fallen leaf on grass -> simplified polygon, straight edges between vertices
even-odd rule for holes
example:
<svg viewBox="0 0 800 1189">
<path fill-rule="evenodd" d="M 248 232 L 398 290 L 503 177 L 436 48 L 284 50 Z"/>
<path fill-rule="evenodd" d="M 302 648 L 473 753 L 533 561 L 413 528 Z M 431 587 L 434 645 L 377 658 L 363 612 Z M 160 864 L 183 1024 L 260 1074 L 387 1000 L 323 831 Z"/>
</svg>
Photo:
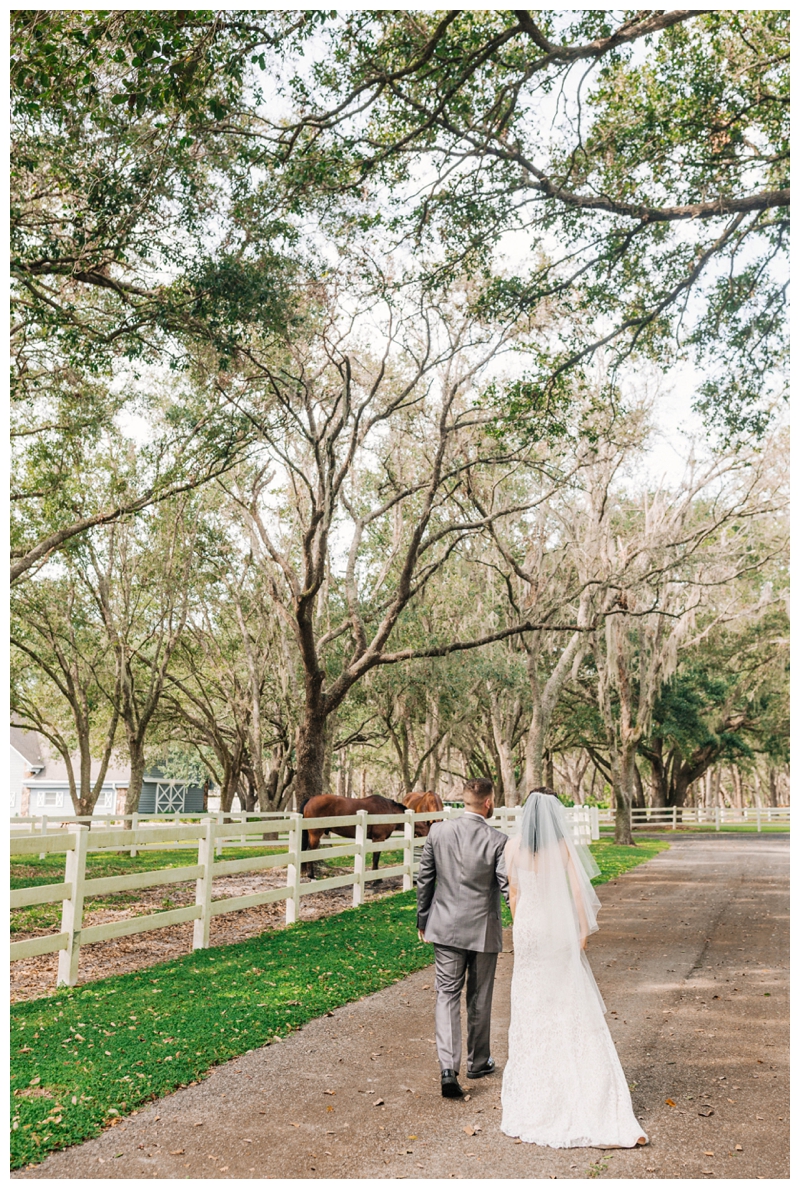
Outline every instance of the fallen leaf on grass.
<svg viewBox="0 0 800 1189">
<path fill-rule="evenodd" d="M 201 1126 L 203 1125 L 203 1121 L 199 1121 L 194 1123 L 194 1126 Z M 265 1112 L 259 1112 L 262 1113 L 267 1113 Z"/>
<path fill-rule="evenodd" d="M 708 1117 L 713 1116 L 714 1112 L 713 1108 L 706 1107 L 708 1108 L 703 1108 L 698 1111 L 698 1115 L 702 1117 Z"/>
<path fill-rule="evenodd" d="M 377 1106 L 384 1105 L 384 1099 L 380 1098 L 375 1101 L 374 1100 L 373 1106 Z"/>
<path fill-rule="evenodd" d="M 185 1154 L 185 1149 L 181 1148 L 183 1149 L 174 1150 L 170 1150 L 169 1154 L 174 1155 L 178 1155 Z"/>
<path fill-rule="evenodd" d="M 462 1130 L 469 1136 L 475 1136 L 475 1129 L 470 1125 L 465 1125 Z"/>
<path fill-rule="evenodd" d="M 669 1106 L 675 1108 L 676 1104 L 672 1099 L 668 1098 L 665 1099 L 665 1104 Z"/>
<path fill-rule="evenodd" d="M 423 985 L 422 988 L 424 990 L 430 989 L 430 984 L 425 984 L 427 985 Z"/>
<path fill-rule="evenodd" d="M 741 1151 L 743 1150 L 742 1145 L 738 1144 L 734 1146 L 736 1151 Z"/>
<path fill-rule="evenodd" d="M 324 1089 L 324 1094 L 333 1096 L 336 1092 L 334 1090 L 326 1089 L 325 1091 Z"/>
<path fill-rule="evenodd" d="M 705 1151 L 703 1154 L 710 1157 L 712 1157 L 716 1154 L 712 1151 Z"/>
</svg>

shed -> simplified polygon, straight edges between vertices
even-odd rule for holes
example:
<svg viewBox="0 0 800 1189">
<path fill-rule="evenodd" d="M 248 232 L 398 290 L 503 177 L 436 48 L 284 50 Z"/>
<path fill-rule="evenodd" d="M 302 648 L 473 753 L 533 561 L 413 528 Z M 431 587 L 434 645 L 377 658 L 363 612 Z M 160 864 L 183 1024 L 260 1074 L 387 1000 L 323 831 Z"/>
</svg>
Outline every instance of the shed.
<svg viewBox="0 0 800 1189">
<path fill-rule="evenodd" d="M 158 769 L 153 769 L 144 774 L 138 808 L 139 814 L 163 814 L 174 813 L 191 814 L 204 812 L 204 791 L 202 787 L 180 779 L 168 778 L 161 775 Z"/>
</svg>

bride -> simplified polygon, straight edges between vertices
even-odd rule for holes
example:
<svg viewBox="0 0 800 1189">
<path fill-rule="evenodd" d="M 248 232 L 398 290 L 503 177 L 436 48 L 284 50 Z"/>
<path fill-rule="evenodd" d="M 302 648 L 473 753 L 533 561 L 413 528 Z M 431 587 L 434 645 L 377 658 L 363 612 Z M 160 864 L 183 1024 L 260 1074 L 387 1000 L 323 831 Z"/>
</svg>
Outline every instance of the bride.
<svg viewBox="0 0 800 1189">
<path fill-rule="evenodd" d="M 509 840 L 504 853 L 509 882 L 509 897 L 513 917 L 514 959 L 507 1061 L 502 1085 L 502 1131 L 512 1138 L 554 1148 L 587 1147 L 631 1147 L 649 1142 L 633 1112 L 628 1085 L 604 1017 L 606 1009 L 584 952 L 587 936 L 597 930 L 596 915 L 600 904 L 589 879 L 600 872 L 587 847 L 575 848 L 562 806 L 551 790 L 543 789 L 529 793 L 518 832 Z"/>
</svg>

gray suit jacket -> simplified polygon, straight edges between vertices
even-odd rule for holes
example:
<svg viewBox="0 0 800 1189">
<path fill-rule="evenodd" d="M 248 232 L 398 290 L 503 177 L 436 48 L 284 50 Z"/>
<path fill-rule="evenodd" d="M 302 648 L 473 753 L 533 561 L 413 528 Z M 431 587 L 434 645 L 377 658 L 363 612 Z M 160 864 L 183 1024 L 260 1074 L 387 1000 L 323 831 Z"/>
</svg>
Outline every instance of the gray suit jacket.
<svg viewBox="0 0 800 1189">
<path fill-rule="evenodd" d="M 508 900 L 508 884 L 503 856 L 508 837 L 479 817 L 466 814 L 458 818 L 433 823 L 422 853 L 417 880 L 417 925 L 430 943 L 479 952 L 498 952 L 502 951 L 501 892 Z"/>
</svg>

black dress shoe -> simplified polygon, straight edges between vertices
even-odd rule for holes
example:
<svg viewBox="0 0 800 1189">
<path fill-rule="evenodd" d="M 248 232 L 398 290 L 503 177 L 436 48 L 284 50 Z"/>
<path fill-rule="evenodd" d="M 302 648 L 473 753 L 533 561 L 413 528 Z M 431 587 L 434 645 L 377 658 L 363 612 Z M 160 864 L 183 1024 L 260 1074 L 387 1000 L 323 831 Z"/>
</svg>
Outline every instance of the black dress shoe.
<svg viewBox="0 0 800 1189">
<path fill-rule="evenodd" d="M 496 1064 L 494 1058 L 490 1057 L 484 1066 L 468 1072 L 466 1076 L 470 1079 L 475 1079 L 483 1077 L 493 1073 L 496 1068 Z"/>
<path fill-rule="evenodd" d="M 441 1091 L 443 1097 L 458 1098 L 463 1097 L 464 1093 L 457 1079 L 457 1075 L 455 1071 L 451 1069 L 444 1069 L 441 1074 Z"/>
</svg>

